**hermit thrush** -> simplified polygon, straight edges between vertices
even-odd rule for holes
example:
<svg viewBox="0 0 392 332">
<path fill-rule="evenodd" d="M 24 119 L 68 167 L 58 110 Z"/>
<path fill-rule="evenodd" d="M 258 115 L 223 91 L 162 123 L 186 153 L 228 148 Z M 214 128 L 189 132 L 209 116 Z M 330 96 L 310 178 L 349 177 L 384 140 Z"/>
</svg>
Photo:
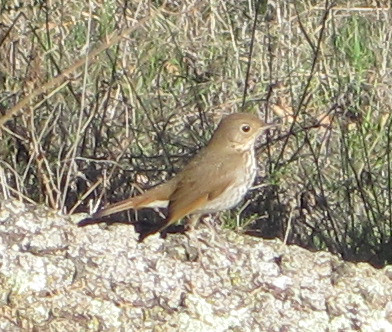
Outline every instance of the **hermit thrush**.
<svg viewBox="0 0 392 332">
<path fill-rule="evenodd" d="M 262 131 L 275 125 L 267 125 L 256 116 L 245 113 L 236 113 L 227 116 L 221 121 L 207 146 L 203 149 L 186 165 L 184 169 L 170 180 L 155 187 L 138 196 L 121 201 L 102 209 L 89 218 L 79 222 L 79 226 L 87 225 L 105 216 L 125 210 L 158 207 L 168 207 L 168 215 L 162 224 L 154 230 L 140 235 L 140 242 L 149 235 L 163 230 L 180 219 L 191 214 L 194 222 L 199 216 L 232 208 L 240 202 L 253 183 L 256 175 L 257 166 L 254 149 L 255 141 Z"/>
</svg>

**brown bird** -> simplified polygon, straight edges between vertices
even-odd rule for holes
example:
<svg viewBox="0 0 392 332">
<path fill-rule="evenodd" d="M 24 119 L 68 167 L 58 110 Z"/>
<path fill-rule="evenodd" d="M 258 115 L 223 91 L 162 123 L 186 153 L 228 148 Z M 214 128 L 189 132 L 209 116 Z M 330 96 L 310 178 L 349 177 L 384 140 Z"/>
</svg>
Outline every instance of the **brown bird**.
<svg viewBox="0 0 392 332">
<path fill-rule="evenodd" d="M 267 125 L 256 116 L 245 113 L 236 113 L 227 116 L 221 121 L 207 146 L 200 151 L 179 173 L 170 180 L 155 187 L 138 196 L 127 199 L 106 207 L 94 214 L 89 218 L 83 220 L 77 225 L 84 226 L 92 223 L 96 220 L 108 215 L 129 209 L 151 208 L 155 207 L 164 208 L 168 207 L 168 214 L 164 222 L 155 229 L 140 234 L 139 241 L 152 234 L 163 231 L 167 227 L 187 215 L 192 215 L 190 227 L 198 220 L 201 215 L 229 209 L 237 205 L 243 198 L 253 183 L 256 175 L 257 165 L 254 149 L 254 145 L 257 138 L 263 131 L 276 125 L 274 124 Z"/>
</svg>

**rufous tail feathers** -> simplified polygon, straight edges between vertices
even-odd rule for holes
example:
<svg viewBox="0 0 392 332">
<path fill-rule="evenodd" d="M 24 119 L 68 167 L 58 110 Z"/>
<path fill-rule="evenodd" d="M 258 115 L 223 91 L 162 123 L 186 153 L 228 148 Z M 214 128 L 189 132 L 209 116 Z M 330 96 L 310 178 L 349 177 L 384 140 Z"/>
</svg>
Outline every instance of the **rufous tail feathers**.
<svg viewBox="0 0 392 332">
<path fill-rule="evenodd" d="M 114 204 L 108 206 L 93 214 L 92 218 L 100 218 L 129 209 L 133 209 L 135 210 L 148 207 L 155 207 L 162 208 L 167 207 L 169 200 L 171 195 L 175 189 L 175 184 L 172 180 L 153 188 L 138 196 L 132 197 Z"/>
</svg>

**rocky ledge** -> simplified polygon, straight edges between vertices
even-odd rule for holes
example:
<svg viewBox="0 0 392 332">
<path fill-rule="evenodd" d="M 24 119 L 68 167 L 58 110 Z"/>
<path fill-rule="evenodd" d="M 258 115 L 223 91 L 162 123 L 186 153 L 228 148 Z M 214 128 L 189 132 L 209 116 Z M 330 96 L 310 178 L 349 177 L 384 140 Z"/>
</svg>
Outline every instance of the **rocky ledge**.
<svg viewBox="0 0 392 332">
<path fill-rule="evenodd" d="M 313 253 L 295 246 L 284 246 L 279 240 L 266 240 L 240 235 L 228 230 L 215 231 L 201 224 L 189 237 L 181 234 L 169 235 L 165 240 L 153 235 L 140 244 L 131 225 L 117 224 L 106 227 L 94 225 L 80 229 L 75 225 L 83 216 L 66 217 L 46 208 L 26 205 L 16 201 L 5 201 L 0 206 L 0 331 L 231 331 L 392 331 L 392 267 L 377 270 L 367 264 L 352 264 L 325 252 Z"/>
</svg>

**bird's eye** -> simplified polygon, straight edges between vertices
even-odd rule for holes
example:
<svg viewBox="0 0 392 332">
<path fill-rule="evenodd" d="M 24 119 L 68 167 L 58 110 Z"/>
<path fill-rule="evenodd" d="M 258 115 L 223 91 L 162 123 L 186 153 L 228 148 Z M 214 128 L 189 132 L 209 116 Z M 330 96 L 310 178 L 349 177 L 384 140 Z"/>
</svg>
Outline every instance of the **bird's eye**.
<svg viewBox="0 0 392 332">
<path fill-rule="evenodd" d="M 246 133 L 250 131 L 250 129 L 251 129 L 249 125 L 243 125 L 241 128 L 242 131 Z"/>
</svg>

